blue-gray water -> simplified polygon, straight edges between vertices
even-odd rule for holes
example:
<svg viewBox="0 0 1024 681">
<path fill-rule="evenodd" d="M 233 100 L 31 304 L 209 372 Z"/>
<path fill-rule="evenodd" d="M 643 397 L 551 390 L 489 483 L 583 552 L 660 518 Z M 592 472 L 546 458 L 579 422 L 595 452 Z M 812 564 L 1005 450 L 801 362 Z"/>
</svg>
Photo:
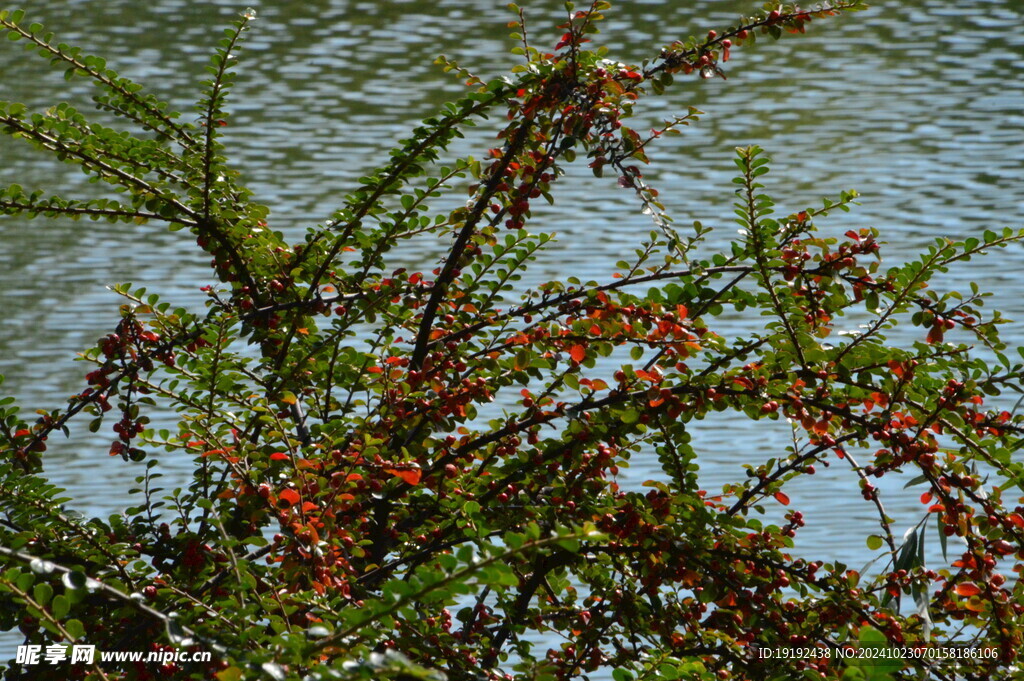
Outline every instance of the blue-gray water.
<svg viewBox="0 0 1024 681">
<path fill-rule="evenodd" d="M 838 234 L 861 225 L 881 228 L 888 257 L 899 262 L 941 235 L 965 236 L 1024 223 L 1024 35 L 1020 33 L 1024 4 L 1014 1 L 915 0 L 879 3 L 869 12 L 811 24 L 807 35 L 734 49 L 725 80 L 681 79 L 666 97 L 645 103 L 638 115 L 652 124 L 692 104 L 708 113 L 699 125 L 663 143 L 649 176 L 680 226 L 697 219 L 719 227 L 718 246 L 735 233 L 732 212 L 733 147 L 758 142 L 775 157 L 769 185 L 785 211 L 818 204 L 821 196 L 856 187 L 863 195 L 861 207 L 823 224 Z M 229 151 L 261 202 L 272 207 L 271 226 L 297 237 L 336 207 L 340 198 L 413 124 L 459 92 L 459 84 L 430 63 L 441 52 L 486 77 L 504 73 L 519 59 L 508 53 L 505 3 L 479 0 L 252 2 L 259 16 L 245 49 L 234 100 Z M 16 395 L 26 410 L 57 407 L 82 386 L 83 366 L 71 360 L 115 322 L 117 299 L 103 286 L 128 280 L 164 293 L 171 302 L 196 305 L 210 276 L 190 237 L 163 232 L 157 224 L 140 227 L 4 218 L 0 220 L 0 372 L 8 377 L 0 392 Z M 185 112 L 222 27 L 245 7 L 244 3 L 174 0 L 36 0 L 25 8 L 64 40 L 103 55 L 111 66 L 156 90 Z M 581 173 L 562 185 L 560 204 L 542 215 L 545 224 L 559 233 L 559 243 L 531 268 L 524 285 L 567 275 L 607 278 L 617 260 L 651 228 L 628 192 Z M 835 465 L 789 491 L 809 522 L 798 541 L 802 553 L 862 565 L 865 536 L 878 528 L 872 509 L 861 501 L 851 472 Z M 656 54 L 659 44 L 729 24 L 754 2 L 621 2 L 610 12 L 601 37 L 617 60 L 634 61 Z M 83 512 L 107 515 L 124 507 L 137 469 L 108 457 L 102 445 L 81 436 L 81 427 L 68 442 L 54 442 L 46 460 L 54 480 L 70 489 Z M 742 475 L 741 464 L 774 456 L 786 443 L 786 429 L 722 418 L 706 421 L 694 430 L 707 488 Z M 5 65 L 0 97 L 43 107 L 66 98 L 85 104 L 91 88 L 82 81 L 67 83 L 43 61 L 8 43 L 0 54 Z M 1024 322 L 1024 248 L 1015 246 L 951 272 L 938 283 L 960 288 L 973 278 L 996 294 L 989 304 Z M 0 139 L 0 182 L 18 182 L 26 187 L 83 188 L 84 176 L 27 148 Z M 554 44 L 560 1 L 524 0 L 534 42 Z M 893 486 L 883 498 L 901 530 L 919 518 L 918 492 Z M 416 245 L 394 253 L 403 266 L 431 269 L 440 250 Z M 165 487 L 186 482 L 191 461 L 164 457 Z M 495 128 L 485 125 L 452 152 L 481 154 Z M 627 474 L 634 483 L 659 475 L 649 462 L 637 460 Z M 1010 344 L 1024 344 L 1024 325 L 1003 327 Z"/>
</svg>

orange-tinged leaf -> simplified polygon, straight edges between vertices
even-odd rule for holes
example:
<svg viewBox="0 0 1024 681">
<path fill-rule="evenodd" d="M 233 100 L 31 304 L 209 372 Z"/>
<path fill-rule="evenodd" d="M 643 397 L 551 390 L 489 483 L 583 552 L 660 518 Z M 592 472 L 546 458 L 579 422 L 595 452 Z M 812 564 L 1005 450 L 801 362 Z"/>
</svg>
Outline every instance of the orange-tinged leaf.
<svg viewBox="0 0 1024 681">
<path fill-rule="evenodd" d="M 978 595 L 983 592 L 976 584 L 969 582 L 964 582 L 956 586 L 955 591 L 959 596 L 969 597 Z"/>
<path fill-rule="evenodd" d="M 283 452 L 277 452 L 270 455 L 270 459 L 276 461 L 285 460 L 289 460 L 289 455 Z"/>
<path fill-rule="evenodd" d="M 923 504 L 928 504 L 932 501 L 933 497 L 932 492 L 923 492 L 920 497 L 920 502 Z"/>
<path fill-rule="evenodd" d="M 979 613 L 983 612 L 985 609 L 985 603 L 981 598 L 972 597 L 965 603 L 964 607 L 968 610 Z"/>
<path fill-rule="evenodd" d="M 722 607 L 731 607 L 736 605 L 737 601 L 735 593 L 730 592 L 715 602 L 716 604 Z"/>
<path fill-rule="evenodd" d="M 281 395 L 280 400 L 282 402 L 290 405 L 294 405 L 298 402 L 295 394 L 289 391 L 286 391 Z"/>
<path fill-rule="evenodd" d="M 299 502 L 300 498 L 299 494 L 294 490 L 289 488 L 282 491 L 279 495 L 279 500 L 286 502 L 289 506 L 297 504 Z"/>
<path fill-rule="evenodd" d="M 781 491 L 776 491 L 773 496 L 780 503 L 784 505 L 789 505 L 791 499 L 785 493 Z"/>
<path fill-rule="evenodd" d="M 420 483 L 422 476 L 422 471 L 419 469 L 407 469 L 403 470 L 387 469 L 385 472 L 400 478 L 408 484 L 411 485 L 417 485 Z"/>
<path fill-rule="evenodd" d="M 585 348 L 581 345 L 576 344 L 570 350 L 570 354 L 573 360 L 577 363 L 581 363 L 585 358 L 586 352 Z"/>
<path fill-rule="evenodd" d="M 1024 528 L 1024 517 L 1017 513 L 1011 513 L 1007 515 L 1007 519 L 1014 524 L 1017 528 Z"/>
</svg>

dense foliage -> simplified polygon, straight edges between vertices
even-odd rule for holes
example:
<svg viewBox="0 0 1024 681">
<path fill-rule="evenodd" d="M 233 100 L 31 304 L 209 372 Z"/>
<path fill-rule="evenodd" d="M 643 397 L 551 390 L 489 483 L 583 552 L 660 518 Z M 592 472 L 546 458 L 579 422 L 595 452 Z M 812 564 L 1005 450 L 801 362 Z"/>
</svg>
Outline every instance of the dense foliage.
<svg viewBox="0 0 1024 681">
<path fill-rule="evenodd" d="M 12 184 L 0 191 L 3 214 L 166 224 L 209 253 L 215 274 L 204 310 L 173 309 L 157 295 L 123 284 L 120 323 L 82 355 L 93 366 L 66 405 L 27 420 L 10 399 L 0 402 L 0 630 L 19 629 L 28 644 L 88 642 L 103 650 L 145 650 L 154 645 L 213 651 L 214 664 L 26 666 L 11 662 L 5 678 L 336 678 L 563 679 L 602 674 L 616 679 L 873 678 L 1009 678 L 1021 641 L 1022 599 L 1016 576 L 1024 556 L 1024 468 L 1014 458 L 1024 419 L 1000 407 L 999 394 L 1021 390 L 1022 364 L 1007 356 L 980 290 L 939 292 L 928 285 L 937 272 L 1024 237 L 1011 230 L 959 241 L 944 238 L 904 265 L 882 268 L 876 230 L 818 231 L 820 219 L 855 202 L 853 191 L 813 208 L 779 212 L 763 183 L 769 160 L 758 147 L 737 149 L 734 204 L 740 235 L 724 253 L 709 252 L 704 225 L 677 229 L 641 170 L 659 139 L 698 119 L 696 108 L 646 133 L 627 126 L 634 102 L 691 79 L 718 77 L 733 51 L 762 37 L 804 32 L 810 22 L 864 7 L 858 0 L 841 0 L 810 10 L 773 3 L 724 30 L 667 45 L 641 65 L 620 64 L 588 46 L 609 3 L 598 0 L 568 13 L 551 45 L 532 45 L 519 9 L 515 52 L 525 60 L 508 77 L 484 82 L 453 62 L 440 61 L 467 83 L 466 95 L 417 128 L 304 241 L 288 243 L 230 165 L 221 139 L 235 60 L 255 13 L 246 12 L 217 47 L 193 123 L 95 57 L 61 43 L 17 12 L 0 12 L 7 34 L 73 77 L 94 81 L 99 115 L 92 118 L 64 103 L 36 113 L 17 103 L 0 102 L 0 129 L 110 186 L 106 199 L 77 200 Z M 633 194 L 653 228 L 605 282 L 554 281 L 524 292 L 515 282 L 555 235 L 531 217 L 537 201 L 551 201 L 574 160 Z M 791 550 L 805 517 L 790 506 L 786 483 L 828 466 L 842 466 L 880 522 L 864 553 L 878 556 L 875 573 L 863 574 L 834 561 L 796 559 Z M 83 428 L 111 433 L 110 454 L 139 469 L 139 486 L 131 507 L 107 519 L 81 517 L 46 477 L 46 443 L 63 430 Z M 788 419 L 793 444 L 750 461 L 745 478 L 717 490 L 700 489 L 691 426 L 714 411 L 751 421 Z M 874 479 L 907 470 L 922 493 L 921 523 L 906 535 L 895 532 Z M 836 660 L 844 646 L 885 648 L 968 640 L 980 654 L 960 660 Z M 446 166 L 438 162 L 451 140 L 489 116 L 502 121 L 493 150 Z M 426 234 L 449 249 L 432 273 L 396 269 L 388 254 L 399 242 Z M 157 456 L 193 459 L 194 479 L 186 489 L 160 490 Z M 625 485 L 619 472 L 638 456 L 661 463 L 657 479 Z M 727 334 L 718 322 L 728 309 L 760 322 L 749 335 Z M 896 324 L 920 327 L 919 340 L 901 348 L 885 337 Z M 951 564 L 933 570 L 924 564 L 925 540 L 940 543 Z M 177 413 L 175 432 L 149 429 L 151 415 Z M 758 650 L 817 650 L 768 664 Z M 430 206 L 459 191 L 469 198 L 449 213 Z M 867 322 L 842 335 L 835 326 L 846 317 Z M 785 512 L 781 526 L 763 516 L 771 508 Z"/>
</svg>

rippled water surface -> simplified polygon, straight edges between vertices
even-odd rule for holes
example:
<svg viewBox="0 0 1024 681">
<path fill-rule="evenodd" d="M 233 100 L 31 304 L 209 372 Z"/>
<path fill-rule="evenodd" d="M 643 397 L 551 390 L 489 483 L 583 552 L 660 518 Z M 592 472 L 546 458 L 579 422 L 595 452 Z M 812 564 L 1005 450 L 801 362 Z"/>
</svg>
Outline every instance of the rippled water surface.
<svg viewBox="0 0 1024 681">
<path fill-rule="evenodd" d="M 714 247 L 731 235 L 732 148 L 758 142 L 775 157 L 769 184 L 786 212 L 817 204 L 820 197 L 854 187 L 864 195 L 861 207 L 824 225 L 838 233 L 867 224 L 881 228 L 893 260 L 906 258 L 941 234 L 964 236 L 1021 223 L 1024 210 L 1024 5 L 1016 0 L 973 2 L 916 0 L 879 3 L 872 11 L 812 24 L 807 35 L 735 50 L 726 81 L 678 80 L 674 91 L 638 112 L 652 125 L 692 104 L 708 113 L 697 127 L 664 143 L 648 179 L 659 188 L 679 226 L 696 219 L 720 227 Z M 505 3 L 468 0 L 430 2 L 308 0 L 252 3 L 260 15 L 245 49 L 233 106 L 229 150 L 261 202 L 271 206 L 273 226 L 297 238 L 339 204 L 340 197 L 416 123 L 458 92 L 460 84 L 431 64 L 441 52 L 486 77 L 505 73 L 517 59 L 508 53 Z M 115 323 L 117 299 L 103 287 L 118 281 L 143 283 L 175 303 L 196 305 L 209 274 L 189 237 L 144 227 L 0 218 L 0 306 L 0 371 L 8 376 L 2 391 L 17 396 L 27 410 L 58 406 L 82 385 L 83 367 L 71 359 Z M 27 3 L 30 14 L 68 41 L 105 56 L 109 64 L 187 110 L 220 29 L 243 8 L 239 3 L 177 0 L 38 0 Z M 559 243 L 531 269 L 523 285 L 570 274 L 606 278 L 615 262 L 651 228 L 627 193 L 581 172 L 562 187 L 561 203 L 542 217 L 560 235 Z M 865 536 L 877 525 L 849 473 L 834 467 L 794 486 L 790 497 L 809 519 L 799 547 L 804 553 L 861 566 Z M 616 3 L 602 36 L 617 60 L 636 61 L 656 54 L 658 45 L 730 23 L 753 3 L 728 1 Z M 123 509 L 136 470 L 108 457 L 102 444 L 77 432 L 46 455 L 55 481 L 70 488 L 82 512 L 107 514 Z M 785 429 L 719 418 L 695 427 L 702 474 L 711 490 L 741 473 L 741 464 L 771 457 L 787 444 Z M 41 60 L 6 44 L 0 98 L 43 107 L 65 98 L 85 105 L 91 88 L 79 80 L 67 84 Z M 996 294 L 991 304 L 1024 321 L 1024 250 L 1017 245 L 949 273 L 941 283 L 955 288 L 974 278 Z M 89 192 L 83 176 L 7 140 L 0 140 L 0 182 Z M 523 0 L 537 44 L 558 40 L 553 26 L 560 1 Z M 901 492 L 897 483 L 883 498 L 899 527 L 908 527 L 921 513 L 917 493 Z M 394 254 L 403 266 L 431 269 L 441 250 L 419 244 Z M 480 154 L 498 126 L 479 127 L 452 152 Z M 191 461 L 164 458 L 167 487 L 186 482 Z M 628 473 L 633 483 L 659 475 L 651 462 L 636 460 Z M 1024 326 L 1016 322 L 1003 330 L 1011 344 L 1024 344 Z M 722 328 L 736 328 L 750 320 L 735 319 Z"/>
</svg>

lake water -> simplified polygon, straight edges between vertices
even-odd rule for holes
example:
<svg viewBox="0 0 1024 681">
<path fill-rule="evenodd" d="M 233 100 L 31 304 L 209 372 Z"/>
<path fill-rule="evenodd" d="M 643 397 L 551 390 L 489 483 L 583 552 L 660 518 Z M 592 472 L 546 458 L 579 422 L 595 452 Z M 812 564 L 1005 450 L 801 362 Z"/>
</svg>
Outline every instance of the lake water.
<svg viewBox="0 0 1024 681">
<path fill-rule="evenodd" d="M 966 236 L 1021 223 L 1024 210 L 1024 33 L 1024 3 L 1017 1 L 916 0 L 881 4 L 868 12 L 810 24 L 808 35 L 733 50 L 727 81 L 678 78 L 671 93 L 643 105 L 635 127 L 641 131 L 691 104 L 708 113 L 699 125 L 664 143 L 648 176 L 680 226 L 697 219 L 720 228 L 711 245 L 720 247 L 734 232 L 732 205 L 733 147 L 757 142 L 775 158 L 768 184 L 785 212 L 821 203 L 819 197 L 856 187 L 863 205 L 822 224 L 836 233 L 866 225 L 880 228 L 893 262 L 909 257 L 939 235 Z M 229 149 L 259 201 L 272 207 L 271 226 L 297 238 L 339 205 L 341 196 L 410 128 L 460 91 L 458 83 L 431 63 L 442 52 L 485 77 L 505 73 L 513 64 L 503 1 L 445 0 L 430 2 L 308 0 L 304 2 L 250 2 L 260 15 L 247 42 L 234 99 Z M 141 227 L 0 218 L 0 372 L 8 377 L 0 392 L 17 396 L 25 411 L 57 407 L 81 387 L 85 368 L 71 359 L 115 324 L 117 299 L 103 287 L 126 280 L 145 285 L 175 304 L 198 305 L 210 274 L 188 235 L 163 232 L 157 223 Z M 109 64 L 187 110 L 221 28 L 246 7 L 239 3 L 177 0 L 28 1 L 29 14 L 68 42 L 105 56 Z M 559 206 L 543 212 L 543 222 L 559 233 L 559 242 L 532 267 L 523 286 L 562 276 L 607 277 L 616 261 L 651 228 L 626 191 L 576 172 L 562 187 Z M 858 567 L 865 561 L 864 537 L 878 528 L 872 508 L 861 501 L 852 473 L 835 466 L 788 490 L 809 523 L 798 539 L 801 553 Z M 629 62 L 655 55 L 660 44 L 728 25 L 756 3 L 727 1 L 621 3 L 610 12 L 601 39 L 613 47 L 610 57 Z M 45 463 L 55 482 L 69 488 L 83 513 L 107 515 L 121 510 L 138 469 L 106 455 L 104 443 L 77 431 L 69 441 L 53 441 Z M 718 418 L 694 426 L 703 479 L 709 489 L 742 475 L 741 464 L 774 456 L 786 444 L 786 429 Z M 86 106 L 91 88 L 82 81 L 67 82 L 19 45 L 4 45 L 0 98 L 43 107 L 67 98 Z M 996 294 L 989 304 L 1024 322 L 1024 248 L 1015 245 L 950 273 L 937 283 L 960 288 L 973 278 Z M 0 139 L 0 182 L 88 191 L 84 176 L 29 149 Z M 560 1 L 523 0 L 534 44 L 554 44 Z M 902 492 L 896 480 L 882 498 L 901 530 L 916 522 L 922 510 L 915 491 Z M 394 253 L 403 266 L 430 270 L 441 251 L 418 245 Z M 481 154 L 497 127 L 483 125 L 452 152 Z M 191 461 L 166 458 L 164 486 L 185 483 Z M 657 469 L 638 459 L 628 473 L 633 483 L 658 476 Z M 1024 324 L 1004 326 L 1004 337 L 1014 345 L 1024 344 Z"/>
</svg>

